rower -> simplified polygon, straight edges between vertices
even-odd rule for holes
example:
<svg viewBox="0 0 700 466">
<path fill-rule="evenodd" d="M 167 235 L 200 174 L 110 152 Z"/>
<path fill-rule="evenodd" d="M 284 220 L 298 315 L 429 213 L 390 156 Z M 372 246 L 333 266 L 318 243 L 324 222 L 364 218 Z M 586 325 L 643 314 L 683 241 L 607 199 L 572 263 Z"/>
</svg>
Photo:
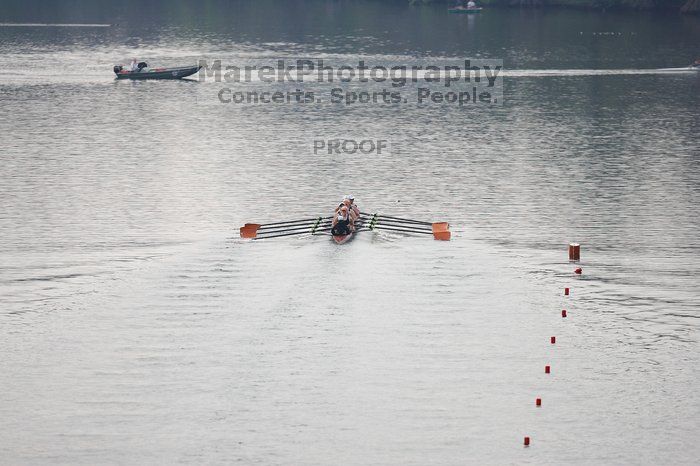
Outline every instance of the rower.
<svg viewBox="0 0 700 466">
<path fill-rule="evenodd" d="M 349 195 L 345 195 L 342 200 L 336 208 L 334 212 L 335 213 L 337 214 L 344 206 L 350 208 L 351 203 L 348 203 Z"/>
<path fill-rule="evenodd" d="M 353 220 L 351 218 L 347 207 L 343 205 L 333 219 L 332 224 L 331 234 L 335 236 L 342 236 L 348 234 L 354 230 Z"/>
<path fill-rule="evenodd" d="M 346 204 L 349 209 L 349 210 L 354 218 L 355 219 L 359 218 L 360 214 L 360 210 L 354 202 L 354 196 L 352 195 L 346 195 L 344 199 L 344 201 L 348 201 Z"/>
<path fill-rule="evenodd" d="M 360 209 L 355 202 L 355 197 L 351 193 L 344 197 L 350 201 L 350 211 L 355 212 L 355 216 L 358 217 L 360 216 Z"/>
<path fill-rule="evenodd" d="M 475 9 L 476 7 L 476 3 L 472 0 L 470 0 L 467 4 L 467 9 Z"/>
</svg>

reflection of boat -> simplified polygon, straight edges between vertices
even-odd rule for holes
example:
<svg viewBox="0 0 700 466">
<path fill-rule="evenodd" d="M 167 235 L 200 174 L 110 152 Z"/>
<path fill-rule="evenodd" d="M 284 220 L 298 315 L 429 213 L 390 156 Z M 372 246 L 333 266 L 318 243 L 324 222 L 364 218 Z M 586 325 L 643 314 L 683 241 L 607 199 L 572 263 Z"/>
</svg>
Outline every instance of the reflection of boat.
<svg viewBox="0 0 700 466">
<path fill-rule="evenodd" d="M 195 66 L 168 68 L 161 68 L 147 69 L 141 68 L 137 71 L 132 71 L 124 70 L 122 65 L 115 65 L 114 70 L 117 79 L 180 79 L 195 74 L 200 70 L 201 66 Z"/>
<path fill-rule="evenodd" d="M 481 7 L 472 8 L 460 7 L 454 7 L 456 8 L 452 8 L 448 9 L 448 13 L 457 14 L 474 14 L 479 13 L 484 9 Z"/>
</svg>

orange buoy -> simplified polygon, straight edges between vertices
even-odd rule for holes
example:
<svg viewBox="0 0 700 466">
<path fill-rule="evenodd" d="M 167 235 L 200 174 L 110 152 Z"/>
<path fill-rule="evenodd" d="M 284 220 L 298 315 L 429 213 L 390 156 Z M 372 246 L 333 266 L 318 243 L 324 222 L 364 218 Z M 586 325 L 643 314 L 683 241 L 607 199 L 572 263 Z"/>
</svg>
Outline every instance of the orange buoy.
<svg viewBox="0 0 700 466">
<path fill-rule="evenodd" d="M 537 407 L 541 407 L 542 403 L 542 402 L 541 398 L 536 398 L 536 405 Z"/>
<path fill-rule="evenodd" d="M 545 367 L 545 372 L 546 374 L 550 374 L 550 367 L 551 366 L 547 365 Z"/>
<path fill-rule="evenodd" d="M 567 316 L 567 312 L 566 310 L 562 310 L 561 314 L 562 316 L 562 318 L 566 318 Z"/>
<path fill-rule="evenodd" d="M 580 260 L 580 244 L 576 243 L 570 243 L 569 246 L 568 251 L 569 257 L 569 261 L 574 262 L 576 262 Z"/>
<path fill-rule="evenodd" d="M 554 336 L 553 335 L 550 339 L 551 344 L 555 344 L 556 342 L 556 337 Z"/>
<path fill-rule="evenodd" d="M 582 274 L 582 268 L 578 267 L 580 268 L 576 268 L 574 271 L 575 274 L 580 274 L 578 275 Z"/>
<path fill-rule="evenodd" d="M 524 446 L 529 446 L 530 444 L 530 438 L 529 436 L 525 436 L 524 439 Z"/>
</svg>

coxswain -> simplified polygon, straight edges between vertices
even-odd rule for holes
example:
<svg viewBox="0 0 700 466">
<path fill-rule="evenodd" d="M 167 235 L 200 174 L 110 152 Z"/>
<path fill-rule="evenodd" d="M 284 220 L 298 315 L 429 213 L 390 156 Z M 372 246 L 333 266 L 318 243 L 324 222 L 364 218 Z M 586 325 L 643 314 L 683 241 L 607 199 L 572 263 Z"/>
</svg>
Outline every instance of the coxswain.
<svg viewBox="0 0 700 466">
<path fill-rule="evenodd" d="M 333 219 L 332 224 L 331 234 L 335 236 L 341 236 L 346 235 L 355 230 L 353 223 L 354 223 L 351 219 L 350 214 L 347 207 L 343 205 L 339 210 Z"/>
</svg>

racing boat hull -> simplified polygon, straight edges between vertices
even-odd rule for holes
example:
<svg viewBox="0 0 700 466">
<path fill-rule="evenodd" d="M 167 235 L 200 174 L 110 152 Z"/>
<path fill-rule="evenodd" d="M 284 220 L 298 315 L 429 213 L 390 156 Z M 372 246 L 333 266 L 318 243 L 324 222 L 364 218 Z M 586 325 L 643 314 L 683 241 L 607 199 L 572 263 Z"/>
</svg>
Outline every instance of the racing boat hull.
<svg viewBox="0 0 700 466">
<path fill-rule="evenodd" d="M 479 13 L 484 9 L 480 7 L 476 8 L 454 8 L 448 9 L 448 13 L 453 14 L 475 14 Z"/>
<path fill-rule="evenodd" d="M 349 234 L 345 235 L 332 235 L 332 239 L 334 240 L 336 244 L 342 244 L 347 242 L 353 237 L 354 233 L 350 232 Z"/>
<path fill-rule="evenodd" d="M 363 223 L 362 217 L 355 222 L 355 231 L 349 233 L 345 235 L 335 235 L 331 234 L 332 239 L 337 244 L 342 244 L 347 242 L 351 240 L 355 233 L 362 227 Z"/>
<path fill-rule="evenodd" d="M 122 70 L 116 73 L 116 79 L 147 80 L 156 79 L 180 79 L 197 73 L 201 68 L 201 66 L 191 66 L 189 67 L 167 68 L 157 68 L 146 71 L 133 71 L 133 72 Z"/>
</svg>

